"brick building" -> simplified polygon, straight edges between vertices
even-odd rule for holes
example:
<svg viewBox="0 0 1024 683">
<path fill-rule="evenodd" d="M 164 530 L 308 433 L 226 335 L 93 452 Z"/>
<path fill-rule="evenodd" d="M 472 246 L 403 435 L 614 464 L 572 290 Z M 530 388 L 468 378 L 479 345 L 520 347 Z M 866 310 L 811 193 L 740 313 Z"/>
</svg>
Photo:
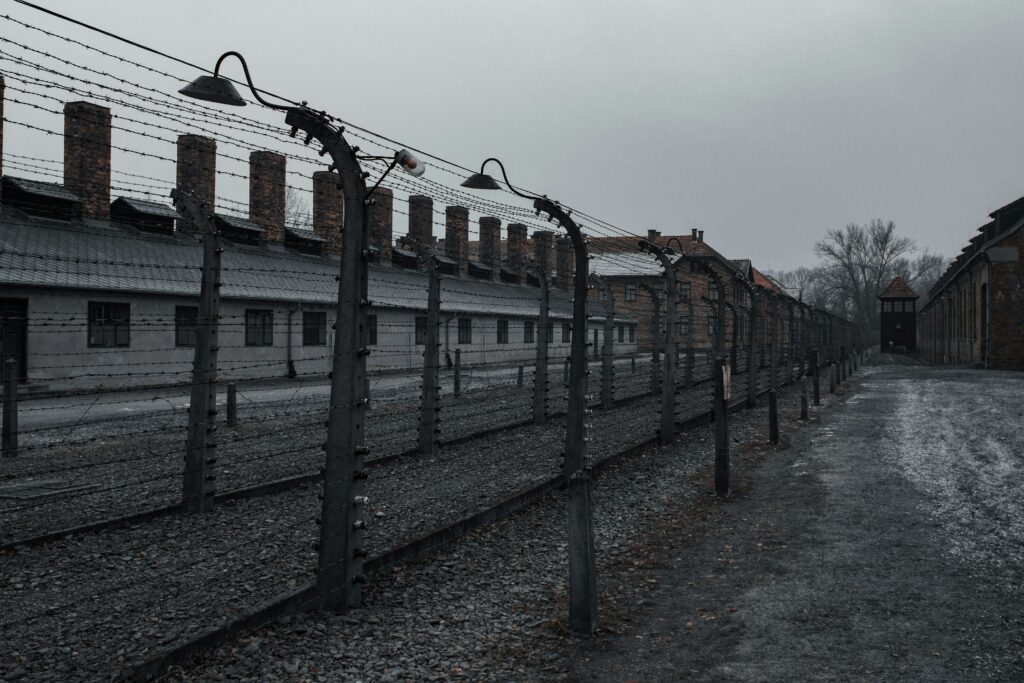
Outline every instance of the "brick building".
<svg viewBox="0 0 1024 683">
<path fill-rule="evenodd" d="M 1024 265 L 1020 259 L 1024 245 L 1024 196 L 991 213 L 989 222 L 981 226 L 931 290 L 929 300 L 920 310 L 918 325 L 918 350 L 933 363 L 976 364 L 999 369 L 1024 369 Z"/>
</svg>

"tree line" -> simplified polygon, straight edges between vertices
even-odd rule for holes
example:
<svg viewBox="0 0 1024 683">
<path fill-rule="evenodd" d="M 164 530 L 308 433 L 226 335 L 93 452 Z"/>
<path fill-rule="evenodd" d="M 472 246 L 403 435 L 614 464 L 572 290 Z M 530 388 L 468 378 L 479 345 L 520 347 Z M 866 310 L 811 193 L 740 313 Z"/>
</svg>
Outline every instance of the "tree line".
<svg viewBox="0 0 1024 683">
<path fill-rule="evenodd" d="M 878 296 L 896 276 L 902 277 L 921 297 L 919 305 L 927 300 L 929 291 L 943 271 L 948 261 L 943 257 L 925 250 L 920 251 L 913 239 L 897 234 L 894 222 L 875 219 L 866 225 L 850 224 L 841 229 L 831 229 L 815 245 L 815 252 L 821 261 L 814 267 L 801 267 L 791 270 L 770 270 L 765 273 L 805 302 L 846 318 L 865 329 L 877 329 L 879 325 Z"/>
</svg>

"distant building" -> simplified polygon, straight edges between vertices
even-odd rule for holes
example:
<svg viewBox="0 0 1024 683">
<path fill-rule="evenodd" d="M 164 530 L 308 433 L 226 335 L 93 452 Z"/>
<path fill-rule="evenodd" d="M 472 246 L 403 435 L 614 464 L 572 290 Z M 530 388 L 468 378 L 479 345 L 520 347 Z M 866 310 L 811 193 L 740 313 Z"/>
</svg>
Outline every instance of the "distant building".
<svg viewBox="0 0 1024 683">
<path fill-rule="evenodd" d="M 919 324 L 919 348 L 928 360 L 935 363 L 976 364 L 999 369 L 1024 369 L 1024 263 L 1020 260 L 1024 246 L 1024 196 L 990 214 L 991 221 L 981 226 L 931 290 L 929 301 L 921 308 Z"/>
<path fill-rule="evenodd" d="M 878 298 L 880 302 L 880 348 L 882 352 L 913 352 L 916 348 L 916 301 L 919 297 L 914 291 L 901 277 L 896 276 Z"/>
</svg>

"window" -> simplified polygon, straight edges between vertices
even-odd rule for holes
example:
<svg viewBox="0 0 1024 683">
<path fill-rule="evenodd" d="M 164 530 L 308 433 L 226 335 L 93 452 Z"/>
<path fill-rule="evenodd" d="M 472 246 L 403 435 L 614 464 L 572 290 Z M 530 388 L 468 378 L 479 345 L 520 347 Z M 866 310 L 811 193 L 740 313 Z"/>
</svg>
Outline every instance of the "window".
<svg viewBox="0 0 1024 683">
<path fill-rule="evenodd" d="M 718 315 L 716 309 L 711 309 L 708 313 L 708 336 L 713 337 L 717 334 L 718 322 Z"/>
<path fill-rule="evenodd" d="M 427 322 L 427 318 L 424 316 L 415 316 L 415 329 L 414 336 L 416 345 L 426 345 Z"/>
<path fill-rule="evenodd" d="M 599 290 L 599 300 L 604 301 L 607 299 L 607 291 L 604 287 L 600 287 Z"/>
<path fill-rule="evenodd" d="M 628 302 L 636 301 L 637 287 L 636 283 L 626 283 L 624 289 L 624 300 Z"/>
<path fill-rule="evenodd" d="M 273 346 L 273 310 L 245 309 L 245 346 Z"/>
<path fill-rule="evenodd" d="M 458 344 L 472 344 L 472 318 L 458 318 Z"/>
<path fill-rule="evenodd" d="M 376 315 L 367 315 L 367 346 L 374 346 L 378 344 L 377 329 L 378 328 Z"/>
<path fill-rule="evenodd" d="M 636 342 L 636 325 L 631 323 L 628 327 L 628 342 Z"/>
<path fill-rule="evenodd" d="M 88 302 L 88 347 L 128 347 L 130 343 L 130 304 L 126 303 L 94 302 Z"/>
<path fill-rule="evenodd" d="M 618 339 L 617 341 L 621 343 L 625 341 L 625 326 L 621 324 L 618 327 Z"/>
<path fill-rule="evenodd" d="M 677 335 L 680 337 L 688 337 L 691 332 L 691 328 L 690 321 L 688 316 L 681 316 L 677 322 Z"/>
<path fill-rule="evenodd" d="M 303 346 L 313 346 L 326 345 L 326 330 L 327 326 L 326 317 L 326 312 L 308 311 L 303 311 Z"/>
<path fill-rule="evenodd" d="M 553 341 L 553 322 L 548 322 L 546 330 L 546 343 L 550 345 Z"/>
<path fill-rule="evenodd" d="M 534 321 L 524 321 L 524 336 L 523 341 L 528 344 L 530 343 L 534 343 Z"/>
<path fill-rule="evenodd" d="M 562 324 L 562 343 L 571 343 L 571 324 L 567 322 Z"/>
<path fill-rule="evenodd" d="M 883 301 L 882 306 L 882 311 L 885 312 L 892 312 L 893 309 L 892 304 L 894 302 L 888 301 Z"/>
<path fill-rule="evenodd" d="M 678 297 L 679 301 L 685 302 L 689 302 L 691 297 L 691 282 L 681 282 L 678 286 Z"/>
<path fill-rule="evenodd" d="M 719 293 L 717 284 L 714 280 L 710 280 L 709 283 L 708 293 L 708 297 L 709 301 L 713 302 L 717 302 L 719 297 Z"/>
<path fill-rule="evenodd" d="M 198 307 L 194 306 L 176 306 L 175 311 L 175 345 L 178 347 L 194 347 L 196 343 L 196 336 L 198 317 Z"/>
<path fill-rule="evenodd" d="M 504 319 L 499 319 L 497 322 L 497 344 L 507 344 L 509 340 L 508 329 L 508 320 Z"/>
</svg>

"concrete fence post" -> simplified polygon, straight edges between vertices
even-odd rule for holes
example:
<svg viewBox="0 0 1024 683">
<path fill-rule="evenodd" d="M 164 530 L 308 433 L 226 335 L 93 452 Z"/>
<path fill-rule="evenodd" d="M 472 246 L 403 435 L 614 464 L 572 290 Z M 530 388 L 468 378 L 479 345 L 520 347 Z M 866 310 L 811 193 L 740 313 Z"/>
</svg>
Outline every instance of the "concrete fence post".
<svg viewBox="0 0 1024 683">
<path fill-rule="evenodd" d="M 196 327 L 186 450 L 182 489 L 182 510 L 187 513 L 207 512 L 213 508 L 216 476 L 214 472 L 216 440 L 215 435 L 218 318 L 219 314 L 219 292 L 221 285 L 221 256 L 223 252 L 219 233 L 212 218 L 212 207 L 204 206 L 195 195 L 174 189 L 171 194 L 177 208 L 194 225 L 202 231 L 203 257 L 201 269 L 200 293 Z"/>
<path fill-rule="evenodd" d="M 819 374 L 820 364 L 820 351 L 813 351 L 813 365 L 812 369 L 813 373 L 813 400 L 814 406 L 821 406 L 820 395 L 820 378 Z"/>
<path fill-rule="evenodd" d="M 228 427 L 237 427 L 237 390 L 235 382 L 228 382 L 227 387 L 226 412 L 226 423 Z"/>
<path fill-rule="evenodd" d="M 549 306 L 549 288 L 546 269 L 543 264 L 539 269 L 538 276 L 540 287 L 540 295 L 538 328 L 536 337 L 537 341 L 532 413 L 533 423 L 541 425 L 546 423 L 548 387 L 548 348 L 550 340 L 548 338 Z M 586 330 L 579 331 L 574 329 L 573 335 L 582 334 L 585 340 Z"/>
<path fill-rule="evenodd" d="M 769 430 L 769 442 L 776 445 L 779 440 L 777 405 L 777 383 L 778 341 L 777 301 L 772 297 L 770 320 L 770 360 L 768 406 Z"/>
<path fill-rule="evenodd" d="M 806 421 L 808 418 L 808 389 L 807 384 L 808 384 L 806 375 L 800 375 L 801 389 L 800 419 Z"/>
<path fill-rule="evenodd" d="M 831 363 L 829 367 L 829 394 L 835 394 L 836 390 L 836 363 Z"/>
<path fill-rule="evenodd" d="M 457 347 L 455 351 L 454 370 L 454 395 L 458 398 L 461 394 L 461 349 Z"/>
<path fill-rule="evenodd" d="M 563 385 L 568 386 L 569 375 L 570 361 L 569 357 L 566 357 L 563 364 Z"/>
<path fill-rule="evenodd" d="M 715 485 L 716 495 L 723 497 L 729 495 L 730 483 L 729 443 L 728 428 L 728 404 L 729 396 L 726 392 L 725 377 L 727 365 L 726 357 L 718 356 L 715 360 L 713 371 L 714 375 L 713 412 L 715 424 Z"/>
<path fill-rule="evenodd" d="M 15 457 L 18 453 L 18 408 L 17 385 L 18 380 L 17 363 L 16 359 L 7 359 L 3 364 L 2 370 L 3 380 L 3 408 L 2 431 L 2 451 L 3 457 Z"/>
<path fill-rule="evenodd" d="M 522 388 L 524 381 L 524 366 L 520 365 L 517 372 L 517 386 Z"/>
</svg>

